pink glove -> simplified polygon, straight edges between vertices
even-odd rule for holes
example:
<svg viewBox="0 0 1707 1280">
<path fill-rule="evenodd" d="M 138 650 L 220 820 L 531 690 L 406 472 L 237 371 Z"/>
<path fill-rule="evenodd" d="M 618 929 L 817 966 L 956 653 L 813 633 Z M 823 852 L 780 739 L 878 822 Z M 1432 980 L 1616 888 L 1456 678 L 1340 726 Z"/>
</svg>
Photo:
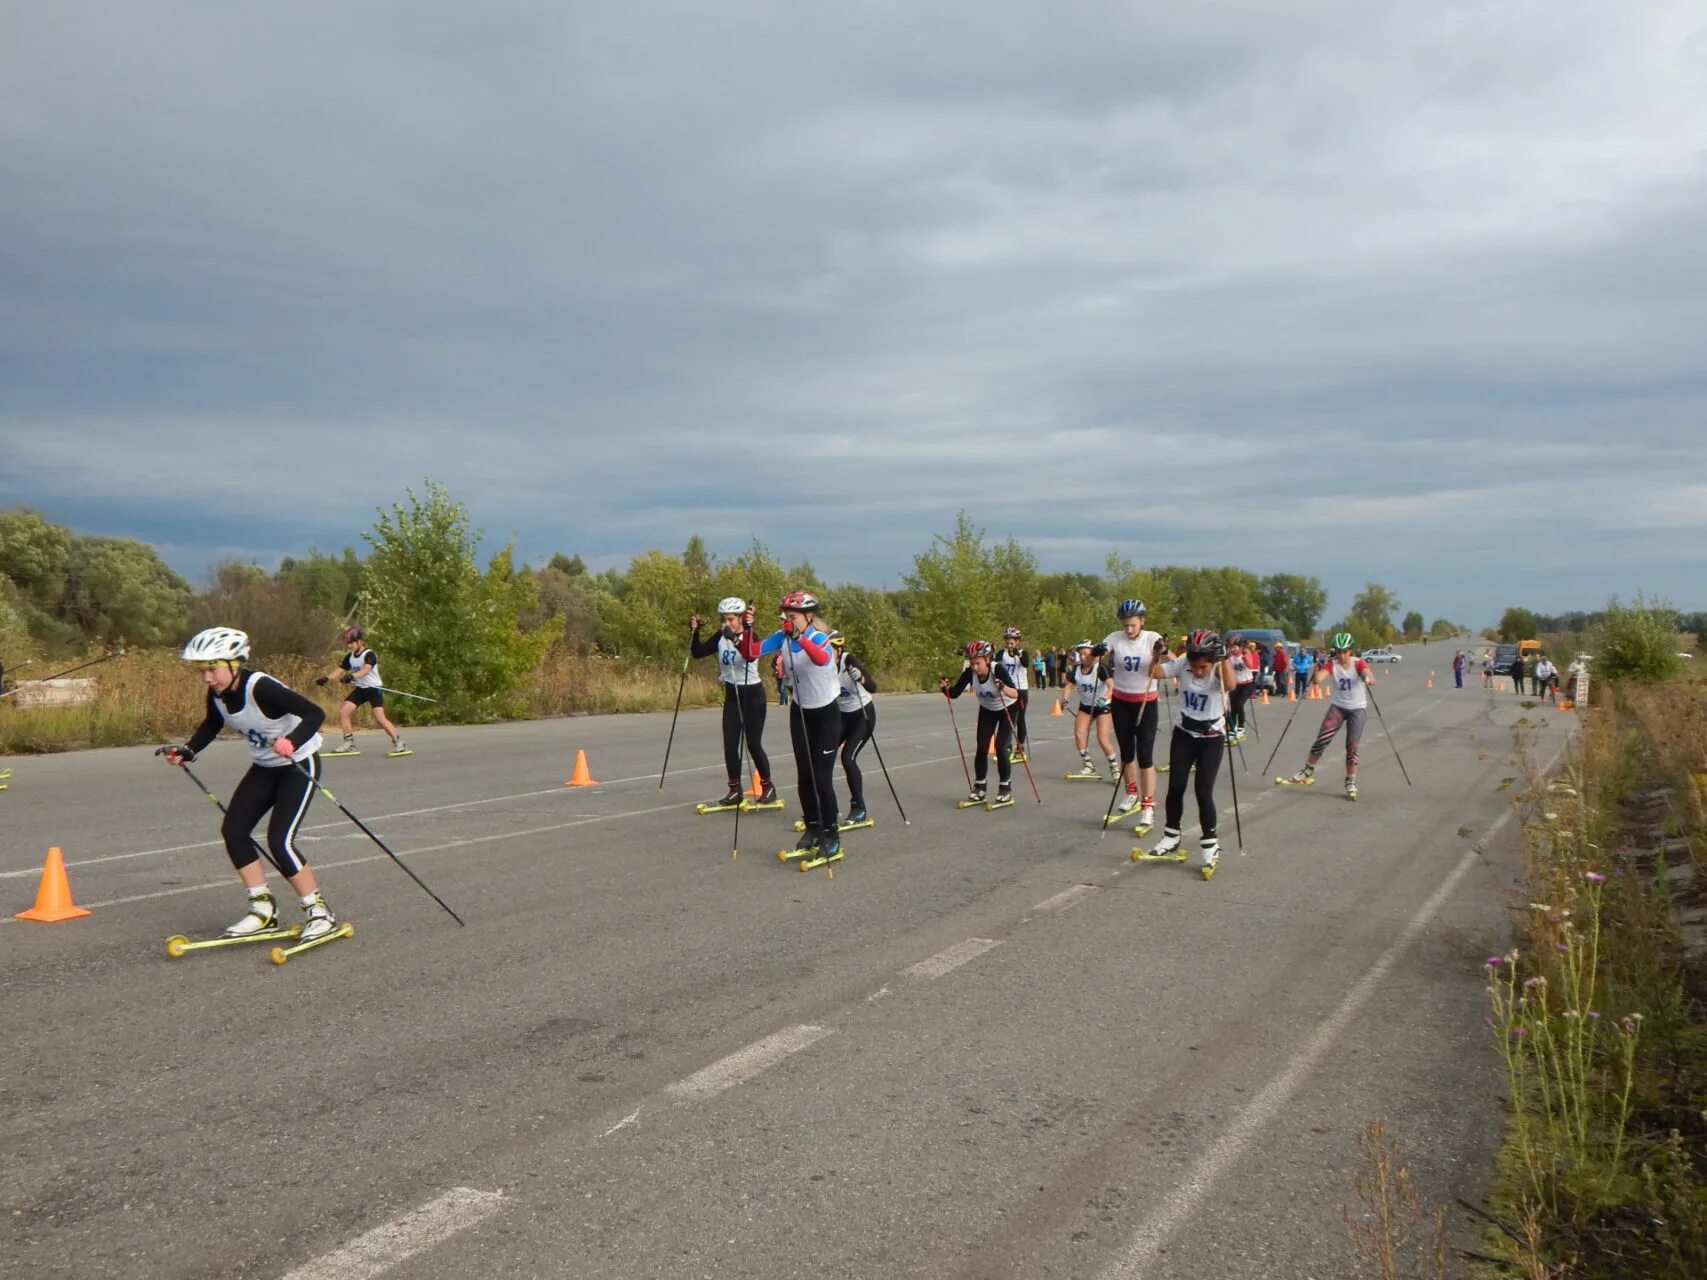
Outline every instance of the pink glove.
<svg viewBox="0 0 1707 1280">
<path fill-rule="evenodd" d="M 295 754 L 296 746 L 286 737 L 281 737 L 274 740 L 272 746 L 275 753 L 284 758 L 289 759 Z"/>
</svg>

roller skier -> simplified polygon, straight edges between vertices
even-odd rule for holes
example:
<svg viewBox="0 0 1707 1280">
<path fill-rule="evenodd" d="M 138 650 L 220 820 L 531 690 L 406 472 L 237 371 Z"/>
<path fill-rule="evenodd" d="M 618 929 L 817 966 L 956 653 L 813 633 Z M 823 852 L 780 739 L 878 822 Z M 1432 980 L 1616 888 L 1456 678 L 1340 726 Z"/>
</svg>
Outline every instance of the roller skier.
<svg viewBox="0 0 1707 1280">
<path fill-rule="evenodd" d="M 1121 780 L 1121 762 L 1111 734 L 1111 712 L 1112 676 L 1107 664 L 1098 659 L 1096 645 L 1086 638 L 1073 647 L 1075 660 L 1068 679 L 1077 699 L 1073 730 L 1075 743 L 1081 757 L 1081 768 L 1065 776 L 1070 780 L 1102 780 L 1102 774 L 1090 757 L 1089 741 L 1093 725 L 1098 745 L 1108 760 L 1109 781 L 1117 786 Z"/>
<path fill-rule="evenodd" d="M 1346 773 L 1344 786 L 1346 798 L 1354 802 L 1358 798 L 1357 777 L 1359 753 L 1369 702 L 1367 687 L 1370 682 L 1369 668 L 1362 659 L 1354 655 L 1353 638 L 1349 632 L 1339 632 L 1330 639 L 1330 659 L 1316 668 L 1315 681 L 1328 687 L 1330 703 L 1303 768 L 1292 776 L 1275 779 L 1279 786 L 1314 786 L 1316 765 L 1341 728 L 1346 732 Z"/>
<path fill-rule="evenodd" d="M 745 803 L 741 761 L 743 740 L 761 791 L 749 807 L 782 807 L 773 782 L 770 761 L 762 743 L 767 704 L 758 657 L 761 645 L 752 628 L 753 614 L 744 599 L 728 596 L 717 603 L 721 629 L 709 639 L 701 639 L 702 618 L 696 613 L 691 618 L 690 654 L 696 659 L 717 655 L 723 692 L 722 730 L 728 792 L 721 800 L 697 806 L 700 813 L 731 810 Z"/>
<path fill-rule="evenodd" d="M 993 648 L 987 641 L 975 640 L 963 646 L 967 664 L 957 680 L 951 683 L 946 677 L 939 681 L 940 691 L 952 701 L 971 687 L 979 704 L 975 742 L 974 782 L 967 799 L 959 804 L 963 808 L 981 805 L 994 809 L 1011 805 L 1012 733 L 1012 711 L 1019 703 L 1019 691 L 1014 681 L 996 660 Z M 987 800 L 986 782 L 989 746 L 993 740 L 998 772 L 998 788 L 995 800 Z"/>
<path fill-rule="evenodd" d="M 834 786 L 834 767 L 841 732 L 840 684 L 828 635 L 815 621 L 819 602 L 810 592 L 799 590 L 788 593 L 780 603 L 781 627 L 759 643 L 759 655 L 780 658 L 789 705 L 790 736 L 797 767 L 798 791 L 805 828 L 794 852 L 804 870 L 840 860 L 843 856 L 838 827 L 838 806 Z"/>
<path fill-rule="evenodd" d="M 1159 643 L 1151 671 L 1155 679 L 1177 678 L 1179 695 L 1175 704 L 1170 749 L 1170 780 L 1165 802 L 1164 835 L 1151 852 L 1133 849 L 1134 861 L 1162 860 L 1185 861 L 1181 836 L 1186 788 L 1194 785 L 1202 833 L 1199 868 L 1202 877 L 1209 880 L 1218 865 L 1219 847 L 1214 789 L 1227 744 L 1227 715 L 1237 679 L 1225 645 L 1217 632 L 1200 628 L 1191 632 L 1181 654 L 1169 658 Z"/>
</svg>

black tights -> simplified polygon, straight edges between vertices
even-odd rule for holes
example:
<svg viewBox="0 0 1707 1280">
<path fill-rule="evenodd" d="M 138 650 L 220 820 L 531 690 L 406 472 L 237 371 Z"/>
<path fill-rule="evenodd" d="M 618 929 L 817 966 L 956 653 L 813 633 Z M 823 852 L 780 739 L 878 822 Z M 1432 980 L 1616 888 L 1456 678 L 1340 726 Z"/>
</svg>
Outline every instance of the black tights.
<svg viewBox="0 0 1707 1280">
<path fill-rule="evenodd" d="M 1005 787 L 1009 784 L 1011 776 L 1010 750 L 1012 739 L 1009 713 L 993 710 L 980 705 L 978 715 L 974 772 L 976 781 L 980 786 L 986 782 L 989 744 L 994 739 L 999 782 Z"/>
<path fill-rule="evenodd" d="M 841 744 L 840 757 L 850 796 L 850 809 L 864 808 L 863 777 L 857 758 L 860 752 L 873 735 L 875 726 L 875 705 L 869 704 L 857 711 L 842 711 L 841 716 Z"/>
<path fill-rule="evenodd" d="M 1176 727 L 1173 733 L 1170 751 L 1170 773 L 1165 805 L 1165 831 L 1177 835 L 1182 823 L 1186 790 L 1195 765 L 1195 791 L 1203 837 L 1206 841 L 1216 835 L 1217 813 L 1214 796 L 1214 789 L 1225 750 L 1225 737 L 1196 737 Z"/>
<path fill-rule="evenodd" d="M 797 766 L 798 796 L 807 830 L 835 831 L 839 816 L 834 784 L 834 768 L 841 730 L 841 712 L 836 702 L 832 701 L 821 707 L 805 709 L 796 700 L 789 710 L 790 735 Z"/>
<path fill-rule="evenodd" d="M 722 718 L 723 744 L 729 783 L 732 790 L 741 790 L 744 784 L 741 774 L 740 754 L 742 734 L 744 724 L 746 750 L 757 776 L 767 784 L 772 780 L 770 763 L 761 741 L 765 721 L 767 701 L 762 684 L 740 685 L 725 682 L 725 695 Z"/>
<path fill-rule="evenodd" d="M 257 860 L 259 853 L 252 832 L 262 818 L 272 811 L 266 834 L 271 863 L 287 878 L 297 876 L 307 865 L 296 847 L 296 836 L 313 796 L 313 785 L 304 772 L 305 768 L 317 780 L 320 775 L 319 756 L 311 754 L 298 765 L 290 763 L 265 767 L 254 763 L 239 782 L 231 798 L 221 830 L 232 865 L 240 870 Z"/>
</svg>

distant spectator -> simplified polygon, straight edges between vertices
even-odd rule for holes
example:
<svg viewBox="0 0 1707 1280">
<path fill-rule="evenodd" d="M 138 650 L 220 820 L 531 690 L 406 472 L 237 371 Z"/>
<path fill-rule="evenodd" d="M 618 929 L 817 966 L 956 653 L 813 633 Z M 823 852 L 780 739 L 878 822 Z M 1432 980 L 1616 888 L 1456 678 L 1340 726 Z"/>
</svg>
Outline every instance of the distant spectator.
<svg viewBox="0 0 1707 1280">
<path fill-rule="evenodd" d="M 1455 654 L 1452 665 L 1455 679 L 1455 687 L 1463 688 L 1463 679 L 1466 662 L 1465 656 L 1462 650 L 1457 650 Z"/>
<path fill-rule="evenodd" d="M 1556 687 L 1558 676 L 1557 667 L 1542 653 L 1537 660 L 1534 676 L 1536 695 L 1545 698 Z"/>
<path fill-rule="evenodd" d="M 1284 696 L 1287 690 L 1291 664 L 1284 645 L 1277 643 L 1272 652 L 1271 665 L 1274 691 L 1279 696 Z"/>
<path fill-rule="evenodd" d="M 1295 696 L 1301 700 L 1306 696 L 1312 674 L 1315 668 L 1314 652 L 1307 646 L 1300 646 L 1293 664 L 1294 686 Z"/>
</svg>

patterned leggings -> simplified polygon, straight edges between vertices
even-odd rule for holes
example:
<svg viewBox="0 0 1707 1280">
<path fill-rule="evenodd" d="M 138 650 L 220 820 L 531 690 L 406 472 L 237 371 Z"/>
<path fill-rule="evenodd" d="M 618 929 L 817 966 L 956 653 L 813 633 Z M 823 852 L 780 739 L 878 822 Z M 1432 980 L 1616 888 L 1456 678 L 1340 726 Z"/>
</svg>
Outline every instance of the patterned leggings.
<svg viewBox="0 0 1707 1280">
<path fill-rule="evenodd" d="M 1331 705 L 1324 717 L 1319 731 L 1310 751 L 1309 761 L 1313 766 L 1323 755 L 1343 724 L 1346 729 L 1346 764 L 1348 769 L 1355 768 L 1358 764 L 1360 744 L 1367 712 L 1365 708 L 1345 709 Z"/>
</svg>

